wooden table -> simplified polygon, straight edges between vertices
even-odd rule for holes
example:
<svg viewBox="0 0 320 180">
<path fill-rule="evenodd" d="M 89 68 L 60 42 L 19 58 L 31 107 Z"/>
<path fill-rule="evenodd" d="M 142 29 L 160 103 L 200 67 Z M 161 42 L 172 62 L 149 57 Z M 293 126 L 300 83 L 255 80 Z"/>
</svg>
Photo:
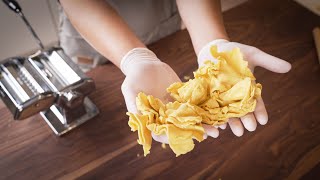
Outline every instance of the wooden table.
<svg viewBox="0 0 320 180">
<path fill-rule="evenodd" d="M 320 24 L 320 18 L 308 11 L 291 0 L 255 0 L 246 3 L 224 13 L 227 30 L 232 40 L 255 46 L 267 52 L 291 62 L 293 66 L 292 70 L 286 74 L 276 74 L 260 68 L 256 68 L 256 76 L 259 82 L 263 84 L 263 97 L 269 113 L 269 123 L 264 126 L 259 126 L 255 132 L 247 132 L 240 138 L 235 137 L 229 128 L 220 132 L 220 137 L 216 139 L 210 139 L 198 144 L 192 152 L 177 158 L 169 148 L 163 150 L 160 144 L 154 142 L 150 156 L 143 157 L 142 147 L 136 143 L 137 134 L 131 132 L 127 124 L 126 109 L 120 89 L 124 77 L 116 67 L 110 64 L 97 68 L 88 74 L 96 81 L 97 89 L 91 96 L 101 111 L 99 116 L 63 137 L 56 137 L 51 131 L 45 122 L 38 115 L 23 121 L 14 121 L 8 111 L 1 102 L 0 109 L 0 179 L 72 179 L 76 178 L 85 179 L 110 179 L 173 178 L 184 179 L 188 178 L 201 179 L 281 179 L 285 178 L 294 179 L 311 179 L 320 176 L 320 69 L 312 36 L 312 29 Z M 181 78 L 192 73 L 196 68 L 195 56 L 190 39 L 186 31 L 180 31 L 154 44 L 150 48 L 164 61 L 171 65 Z"/>
</svg>

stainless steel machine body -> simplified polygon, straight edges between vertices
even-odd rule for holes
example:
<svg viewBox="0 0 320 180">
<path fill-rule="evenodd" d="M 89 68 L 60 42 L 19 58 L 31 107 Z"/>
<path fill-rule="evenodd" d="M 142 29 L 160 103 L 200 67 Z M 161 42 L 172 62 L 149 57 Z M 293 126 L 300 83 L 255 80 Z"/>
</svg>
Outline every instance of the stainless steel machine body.
<svg viewBox="0 0 320 180">
<path fill-rule="evenodd" d="M 10 110 L 15 120 L 21 120 L 31 116 L 40 112 L 41 115 L 56 134 L 61 135 L 67 132 L 86 121 L 96 116 L 99 112 L 97 108 L 87 96 L 95 89 L 95 85 L 92 79 L 87 77 L 70 58 L 65 55 L 62 49 L 58 48 L 51 49 L 25 58 L 21 57 L 8 58 L 0 63 L 0 97 Z"/>
<path fill-rule="evenodd" d="M 60 48 L 55 48 L 45 49 L 40 39 L 31 26 L 25 17 L 19 4 L 14 0 L 2 0 L 10 9 L 21 17 L 24 22 L 39 46 L 41 50 L 37 53 L 28 57 L 13 57 L 0 62 L 0 97 L 12 113 L 15 120 L 22 120 L 35 114 L 40 113 L 43 118 L 57 135 L 61 135 L 69 131 L 88 120 L 96 116 L 99 112 L 97 108 L 87 96 L 95 89 L 95 85 L 92 79 L 87 77 L 70 58 L 65 55 L 64 51 Z"/>
</svg>

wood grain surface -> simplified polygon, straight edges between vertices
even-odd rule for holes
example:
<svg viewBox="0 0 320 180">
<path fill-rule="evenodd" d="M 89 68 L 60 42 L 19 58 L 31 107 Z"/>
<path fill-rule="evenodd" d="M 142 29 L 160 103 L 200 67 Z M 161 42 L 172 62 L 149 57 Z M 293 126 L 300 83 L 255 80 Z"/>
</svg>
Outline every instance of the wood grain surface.
<svg viewBox="0 0 320 180">
<path fill-rule="evenodd" d="M 230 128 L 221 131 L 218 139 L 208 139 L 201 143 L 197 143 L 193 151 L 177 158 L 169 148 L 163 149 L 160 144 L 154 142 L 150 155 L 143 157 L 142 147 L 136 143 L 137 134 L 131 132 L 127 124 L 126 109 L 120 87 L 124 77 L 116 67 L 110 64 L 99 67 L 87 74 L 96 81 L 97 90 L 90 96 L 99 108 L 101 112 L 99 116 L 81 126 L 63 137 L 56 137 L 51 131 L 45 122 L 38 115 L 23 121 L 14 121 L 8 110 L 0 102 L 0 179 L 143 179 L 147 178 L 164 179 L 265 179 L 320 179 L 320 69 L 312 36 L 312 29 L 320 24 L 320 18 L 308 11 L 291 0 L 253 0 L 224 13 L 224 17 L 227 30 L 232 40 L 255 46 L 271 54 L 286 60 L 292 63 L 292 70 L 286 74 L 276 74 L 260 68 L 256 69 L 255 74 L 259 82 L 263 84 L 263 96 L 269 115 L 269 123 L 264 126 L 259 126 L 255 132 L 247 132 L 240 138 L 235 137 L 231 132 Z M 178 74 L 181 78 L 192 73 L 197 68 L 193 48 L 187 31 L 180 31 L 150 46 L 160 59 L 169 64 Z"/>
</svg>

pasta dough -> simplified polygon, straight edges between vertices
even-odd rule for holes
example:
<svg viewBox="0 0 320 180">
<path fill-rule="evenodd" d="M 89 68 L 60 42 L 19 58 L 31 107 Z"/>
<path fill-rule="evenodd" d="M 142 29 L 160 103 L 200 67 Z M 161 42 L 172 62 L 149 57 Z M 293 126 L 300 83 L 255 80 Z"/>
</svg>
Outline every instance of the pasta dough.
<svg viewBox="0 0 320 180">
<path fill-rule="evenodd" d="M 152 138 L 151 133 L 157 135 L 161 135 L 165 134 L 168 138 L 168 142 L 170 147 L 177 156 L 191 151 L 194 147 L 194 139 L 200 142 L 204 140 L 203 136 L 205 132 L 201 124 L 216 125 L 220 125 L 226 123 L 229 117 L 241 117 L 254 110 L 256 105 L 256 99 L 260 97 L 262 86 L 255 83 L 255 78 L 248 67 L 248 62 L 244 60 L 239 48 L 224 52 L 218 52 L 216 46 L 212 46 L 210 50 L 213 57 L 219 61 L 215 64 L 210 61 L 206 61 L 204 66 L 194 72 L 194 79 L 191 79 L 187 82 L 181 82 L 173 83 L 167 90 L 176 101 L 165 104 L 160 100 L 150 95 L 148 96 L 143 93 L 139 93 L 136 100 L 137 107 L 141 114 L 133 114 L 128 112 L 129 120 L 129 125 L 132 131 L 138 131 L 138 143 L 142 145 L 145 156 L 150 153 Z"/>
</svg>

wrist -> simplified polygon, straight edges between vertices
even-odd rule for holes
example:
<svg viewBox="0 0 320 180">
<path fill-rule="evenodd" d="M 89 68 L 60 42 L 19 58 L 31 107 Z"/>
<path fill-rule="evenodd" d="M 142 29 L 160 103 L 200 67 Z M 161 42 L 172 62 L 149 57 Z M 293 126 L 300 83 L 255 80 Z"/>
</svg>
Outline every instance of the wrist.
<svg viewBox="0 0 320 180">
<path fill-rule="evenodd" d="M 150 50 L 146 48 L 134 48 L 125 54 L 122 59 L 120 63 L 120 68 L 122 72 L 126 75 L 126 74 L 132 66 L 133 67 L 134 67 L 133 65 L 141 62 L 150 61 L 160 61 L 157 57 L 155 53 L 154 53 Z"/>
<path fill-rule="evenodd" d="M 217 30 L 213 30 L 211 31 L 207 31 L 201 32 L 201 34 L 194 35 L 194 33 L 192 37 L 196 37 L 194 38 L 192 38 L 192 40 L 195 52 L 198 55 L 201 49 L 207 44 L 215 40 L 221 39 L 230 40 L 227 34 L 224 30 L 219 31 Z"/>
</svg>

